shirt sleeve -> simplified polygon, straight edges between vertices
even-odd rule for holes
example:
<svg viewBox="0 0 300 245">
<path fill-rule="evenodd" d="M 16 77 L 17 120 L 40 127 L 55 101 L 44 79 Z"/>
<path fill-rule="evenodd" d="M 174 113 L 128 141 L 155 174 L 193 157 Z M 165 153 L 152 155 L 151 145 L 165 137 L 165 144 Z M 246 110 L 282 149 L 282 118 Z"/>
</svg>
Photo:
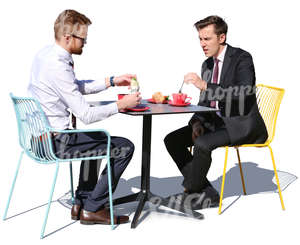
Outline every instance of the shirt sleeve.
<svg viewBox="0 0 300 245">
<path fill-rule="evenodd" d="M 56 93 L 66 106 L 71 109 L 75 116 L 81 120 L 84 124 L 88 124 L 105 119 L 106 118 L 117 113 L 118 113 L 118 108 L 116 103 L 112 103 L 107 105 L 99 106 L 93 106 L 89 105 L 78 88 L 83 84 L 79 85 L 76 79 L 73 71 L 67 67 L 62 66 L 60 69 L 55 69 L 55 71 L 49 73 L 49 79 L 52 84 L 52 86 Z M 93 88 L 88 86 L 84 86 L 85 90 L 92 91 L 101 90 L 102 86 L 96 84 Z"/>
<path fill-rule="evenodd" d="M 79 80 L 75 79 L 75 82 L 78 86 L 79 91 L 83 94 L 90 94 L 97 93 L 106 89 L 105 81 L 95 80 Z"/>
</svg>

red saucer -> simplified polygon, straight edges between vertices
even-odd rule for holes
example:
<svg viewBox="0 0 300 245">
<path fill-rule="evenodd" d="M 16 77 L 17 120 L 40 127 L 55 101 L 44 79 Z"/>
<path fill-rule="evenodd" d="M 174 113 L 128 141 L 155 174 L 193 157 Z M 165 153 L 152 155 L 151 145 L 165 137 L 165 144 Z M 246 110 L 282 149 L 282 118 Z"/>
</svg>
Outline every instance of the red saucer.
<svg viewBox="0 0 300 245">
<path fill-rule="evenodd" d="M 125 110 L 129 111 L 138 112 L 142 112 L 150 109 L 151 108 L 147 106 L 143 106 L 139 105 L 137 106 L 132 108 L 128 108 Z"/>
<path fill-rule="evenodd" d="M 161 104 L 157 102 L 151 98 L 146 100 L 148 101 L 148 102 L 156 104 Z M 168 102 L 168 100 L 165 100 L 161 103 L 163 104 L 167 104 Z"/>
<path fill-rule="evenodd" d="M 189 105 L 192 103 L 189 102 L 181 104 L 174 104 L 173 101 L 170 100 L 168 103 L 168 104 L 173 106 L 184 107 Z"/>
</svg>

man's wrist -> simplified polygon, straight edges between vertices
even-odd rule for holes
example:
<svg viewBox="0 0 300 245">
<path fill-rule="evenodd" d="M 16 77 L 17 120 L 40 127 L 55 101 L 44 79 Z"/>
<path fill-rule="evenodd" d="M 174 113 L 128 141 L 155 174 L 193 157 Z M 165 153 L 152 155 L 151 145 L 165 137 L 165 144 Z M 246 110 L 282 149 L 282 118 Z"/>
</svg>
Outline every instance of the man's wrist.
<svg viewBox="0 0 300 245">
<path fill-rule="evenodd" d="M 123 102 L 124 101 L 119 100 L 117 101 L 116 102 L 117 106 L 119 111 L 125 109 L 126 108 Z"/>
<path fill-rule="evenodd" d="M 109 77 L 107 77 L 105 78 L 105 82 L 106 88 L 113 87 L 115 86 L 115 82 L 113 81 L 115 81 L 115 77 L 113 76 Z"/>
<path fill-rule="evenodd" d="M 203 80 L 200 80 L 199 85 L 198 89 L 199 88 L 202 92 L 203 91 L 207 89 L 207 82 Z"/>
<path fill-rule="evenodd" d="M 208 89 L 207 88 L 207 82 L 205 81 L 203 81 L 204 85 L 204 90 Z"/>
</svg>

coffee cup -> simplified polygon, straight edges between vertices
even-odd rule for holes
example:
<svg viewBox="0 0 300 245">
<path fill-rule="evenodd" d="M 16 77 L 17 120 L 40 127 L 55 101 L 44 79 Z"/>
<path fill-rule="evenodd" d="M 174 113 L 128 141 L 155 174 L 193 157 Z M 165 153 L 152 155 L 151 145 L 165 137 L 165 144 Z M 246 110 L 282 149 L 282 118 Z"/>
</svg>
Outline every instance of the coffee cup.
<svg viewBox="0 0 300 245">
<path fill-rule="evenodd" d="M 176 104 L 183 104 L 188 103 L 190 102 L 192 98 L 187 96 L 187 94 L 181 93 L 174 93 L 172 94 L 173 98 L 173 103 Z"/>
</svg>

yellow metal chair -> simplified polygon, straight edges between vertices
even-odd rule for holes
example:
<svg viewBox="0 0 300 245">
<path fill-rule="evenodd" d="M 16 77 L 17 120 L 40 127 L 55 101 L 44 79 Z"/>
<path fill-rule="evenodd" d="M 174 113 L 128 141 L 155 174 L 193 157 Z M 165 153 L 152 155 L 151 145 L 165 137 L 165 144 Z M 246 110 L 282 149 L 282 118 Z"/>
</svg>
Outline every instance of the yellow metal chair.
<svg viewBox="0 0 300 245">
<path fill-rule="evenodd" d="M 284 211 L 285 209 L 283 201 L 277 172 L 273 153 L 272 149 L 270 145 L 274 137 L 275 133 L 275 128 L 279 109 L 284 93 L 284 89 L 272 87 L 260 84 L 256 86 L 257 88 L 256 93 L 259 110 L 267 128 L 268 134 L 268 138 L 265 143 L 261 144 L 247 144 L 233 147 L 237 150 L 237 154 L 239 165 L 243 190 L 243 191 L 246 196 L 246 192 L 244 180 L 241 163 L 239 151 L 239 147 L 268 147 L 270 151 L 271 156 L 278 189 L 280 199 L 282 208 Z M 223 174 L 219 206 L 219 214 L 221 214 L 224 186 L 225 180 L 229 146 L 226 146 L 225 159 Z"/>
</svg>

